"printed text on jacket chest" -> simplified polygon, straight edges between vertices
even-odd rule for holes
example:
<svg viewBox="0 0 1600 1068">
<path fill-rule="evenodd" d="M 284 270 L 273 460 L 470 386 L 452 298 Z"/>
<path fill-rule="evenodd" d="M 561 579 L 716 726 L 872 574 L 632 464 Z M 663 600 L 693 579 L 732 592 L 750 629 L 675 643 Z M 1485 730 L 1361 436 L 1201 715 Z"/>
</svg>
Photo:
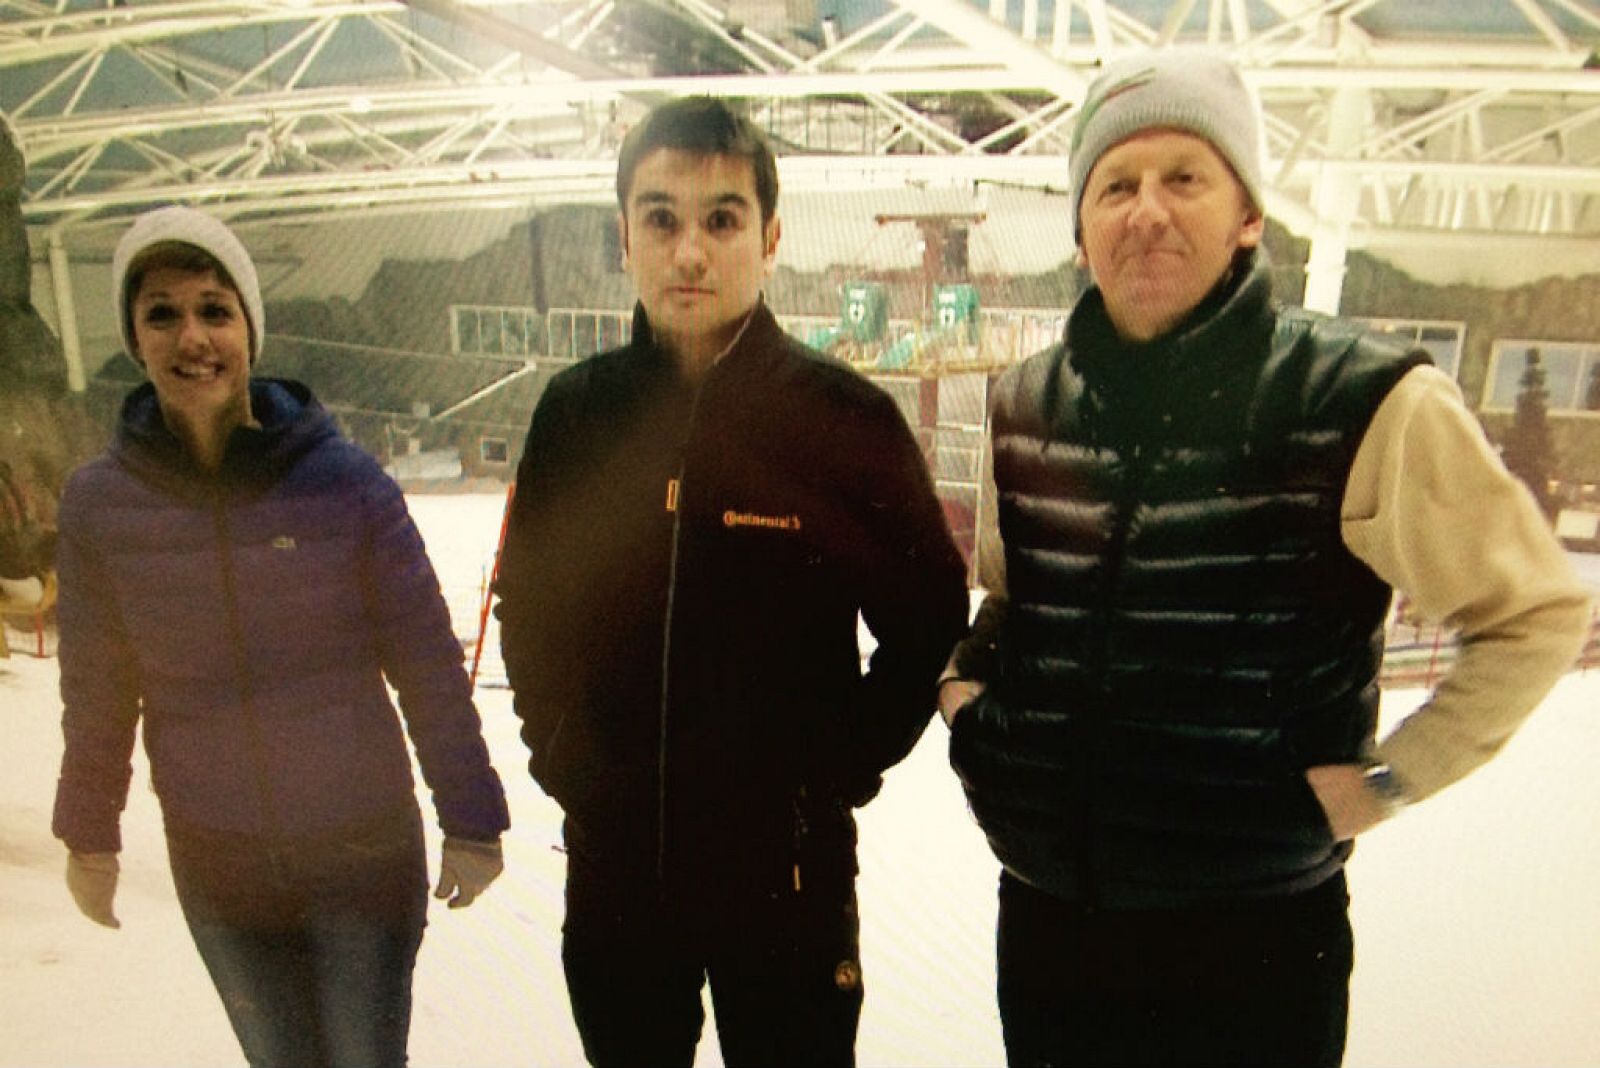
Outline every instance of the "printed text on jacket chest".
<svg viewBox="0 0 1600 1068">
<path fill-rule="evenodd" d="M 731 530 L 742 529 L 780 533 L 799 533 L 804 528 L 800 514 L 743 509 L 735 507 L 728 507 L 721 512 L 720 519 L 723 526 Z"/>
</svg>

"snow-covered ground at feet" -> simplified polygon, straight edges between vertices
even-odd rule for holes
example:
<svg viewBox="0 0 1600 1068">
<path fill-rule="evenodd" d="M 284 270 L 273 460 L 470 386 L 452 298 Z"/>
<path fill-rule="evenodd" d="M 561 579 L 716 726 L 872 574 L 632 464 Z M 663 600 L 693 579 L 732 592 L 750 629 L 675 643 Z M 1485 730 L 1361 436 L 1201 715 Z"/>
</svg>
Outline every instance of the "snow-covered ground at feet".
<svg viewBox="0 0 1600 1068">
<path fill-rule="evenodd" d="M 1501 757 L 1470 779 L 1362 839 L 1350 868 L 1357 949 L 1347 1065 L 1600 1065 L 1600 809 L 1593 784 L 1600 759 L 1600 673 L 1567 676 Z M 166 866 L 159 814 L 141 752 L 126 815 L 118 931 L 99 928 L 77 915 L 63 884 L 64 852 L 48 831 L 60 746 L 56 661 L 27 656 L 23 636 L 12 632 L 13 659 L 0 662 L 0 723 L 5 729 L 5 772 L 0 777 L 0 1065 L 235 1065 L 244 1063 L 179 915 Z M 891 772 L 882 795 L 861 813 L 862 954 L 868 990 L 857 1049 L 862 1065 L 991 1065 L 1004 1063 L 993 987 L 994 864 L 947 765 L 945 729 L 935 722 L 907 763 Z M 559 959 L 563 871 L 557 808 L 529 781 L 507 690 L 486 685 L 478 690 L 486 737 L 510 796 L 515 826 L 507 838 L 507 872 L 470 910 L 432 912 L 416 975 L 411 1061 L 418 1065 L 580 1065 L 583 1057 L 567 1009 Z M 464 635 L 497 534 L 502 502 L 495 496 L 436 496 L 410 500 Z M 1394 691 L 1385 697 L 1386 722 L 1416 707 L 1420 691 Z M 698 1063 L 721 1063 L 710 1023 Z"/>
</svg>

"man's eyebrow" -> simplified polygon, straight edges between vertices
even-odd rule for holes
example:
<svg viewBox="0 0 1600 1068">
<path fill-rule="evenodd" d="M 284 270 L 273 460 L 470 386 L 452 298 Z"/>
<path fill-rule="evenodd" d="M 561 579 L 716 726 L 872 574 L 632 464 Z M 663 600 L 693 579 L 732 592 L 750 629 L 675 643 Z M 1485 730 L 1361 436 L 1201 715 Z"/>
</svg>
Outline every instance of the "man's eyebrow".
<svg viewBox="0 0 1600 1068">
<path fill-rule="evenodd" d="M 641 206 L 653 206 L 660 205 L 677 206 L 677 198 L 667 192 L 654 190 L 643 190 L 634 195 L 634 202 Z M 726 191 L 712 198 L 711 205 L 719 207 L 731 205 L 748 208 L 752 203 L 749 197 L 737 191 Z"/>
<path fill-rule="evenodd" d="M 1203 149 L 1196 147 L 1183 149 L 1176 152 L 1162 165 L 1162 169 L 1168 170 L 1178 167 L 1191 167 L 1201 162 L 1209 161 L 1210 157 Z M 1090 176 L 1120 174 L 1133 170 L 1143 170 L 1141 165 L 1131 164 L 1125 160 L 1111 158 L 1102 165 L 1097 165 Z"/>
</svg>

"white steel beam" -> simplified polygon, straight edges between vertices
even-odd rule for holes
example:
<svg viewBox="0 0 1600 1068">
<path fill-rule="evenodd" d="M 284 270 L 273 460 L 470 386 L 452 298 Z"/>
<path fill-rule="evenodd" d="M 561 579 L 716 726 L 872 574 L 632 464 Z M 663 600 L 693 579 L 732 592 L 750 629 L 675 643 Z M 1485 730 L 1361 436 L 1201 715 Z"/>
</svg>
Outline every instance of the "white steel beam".
<svg viewBox="0 0 1600 1068">
<path fill-rule="evenodd" d="M 1248 11 L 1245 4 L 1245 0 L 1228 0 L 1229 20 L 1234 43 L 1242 45 L 1251 39 L 1251 30 Z"/>
<path fill-rule="evenodd" d="M 1164 47 L 1174 42 L 1196 6 L 1197 0 L 1177 0 L 1169 10 L 1154 42 L 1157 46 Z"/>
<path fill-rule="evenodd" d="M 1082 7 L 1089 20 L 1091 39 L 1095 50 L 1101 59 L 1109 58 L 1115 45 L 1110 19 L 1105 0 L 1082 0 Z"/>
<path fill-rule="evenodd" d="M 1071 15 L 1073 0 L 1055 0 L 1050 54 L 1059 59 L 1064 57 L 1071 46 Z"/>
<path fill-rule="evenodd" d="M 794 71 L 798 73 L 820 70 L 839 56 L 884 32 L 895 23 L 905 18 L 915 25 L 917 21 L 901 9 L 891 8 L 890 10 L 805 60 Z"/>
<path fill-rule="evenodd" d="M 1549 15 L 1533 0 L 1509 0 L 1515 6 L 1533 27 L 1551 43 L 1558 51 L 1567 52 L 1573 50 L 1572 42 Z"/>
<path fill-rule="evenodd" d="M 1584 22 L 1592 28 L 1600 29 L 1600 11 L 1595 10 L 1593 2 L 1586 4 L 1577 0 L 1551 0 L 1558 6 L 1562 8 L 1578 19 Z"/>
<path fill-rule="evenodd" d="M 1023 40 L 1004 26 L 993 22 L 962 0 L 891 0 L 897 5 L 1015 73 L 1024 74 L 1034 79 L 1036 88 L 1080 99 L 1087 82 L 1081 73 L 1060 62 L 1034 44 Z"/>
<path fill-rule="evenodd" d="M 55 11 L 27 0 L 12 0 L 0 30 L 0 65 L 32 66 L 37 91 L 12 112 L 35 175 L 24 199 L 27 217 L 76 218 L 94 196 L 179 197 L 220 182 L 242 200 L 291 195 L 333 207 L 375 197 L 363 180 L 344 192 L 320 184 L 378 164 L 423 181 L 422 202 L 452 200 L 444 185 L 464 169 L 495 190 L 468 195 L 474 204 L 496 196 L 549 195 L 566 180 L 520 170 L 546 152 L 571 162 L 614 151 L 604 113 L 619 102 L 696 92 L 747 98 L 770 115 L 773 134 L 812 153 L 861 148 L 892 125 L 924 158 L 897 156 L 887 169 L 854 168 L 878 181 L 924 180 L 946 166 L 956 182 L 973 180 L 985 165 L 1009 175 L 997 151 L 1007 136 L 1023 136 L 1007 154 L 1041 162 L 1057 184 L 1065 168 L 1061 144 L 1093 63 L 1140 47 L 1186 40 L 1199 0 L 1176 0 L 1155 29 L 1116 0 L 1076 0 L 1092 33 L 1076 43 L 1069 32 L 1075 0 L 1056 0 L 1050 51 L 1036 47 L 1038 0 L 997 1 L 986 18 L 987 0 L 904 0 L 827 48 L 730 25 L 717 0 L 654 0 L 689 15 L 686 26 L 729 45 L 753 71 L 708 77 L 641 78 L 598 62 L 576 49 L 610 16 L 612 0 L 566 0 L 532 31 L 474 0 L 183 0 Z M 1600 156 L 1600 74 L 1584 68 L 1592 43 L 1573 27 L 1600 28 L 1600 16 L 1576 0 L 1499 0 L 1534 30 L 1481 43 L 1374 36 L 1356 22 L 1377 0 L 1208 0 L 1218 30 L 1243 30 L 1237 52 L 1261 97 L 1285 212 L 1310 215 L 1318 181 L 1360 190 L 1349 238 L 1378 225 L 1484 226 L 1492 219 L 1564 232 L 1600 228 L 1591 187 Z M 366 19 L 422 68 L 376 77 L 373 85 L 301 85 L 332 73 L 314 63 L 345 18 Z M 216 50 L 196 48 L 177 65 L 156 43 L 273 22 L 289 24 L 268 58 L 221 63 Z M 121 48 L 155 77 L 141 102 L 170 92 L 172 104 L 111 110 L 100 104 L 106 73 L 85 56 Z M 1367 143 L 1331 148 L 1316 133 L 1335 99 L 1353 93 L 1370 95 L 1376 119 L 1366 124 Z M 975 93 L 1007 125 L 971 143 L 951 129 L 951 100 Z M 420 10 L 464 32 L 460 54 L 426 35 L 439 27 L 400 15 Z M 776 103 L 828 96 L 821 122 L 791 120 Z M 1024 34 L 1003 23 L 1020 10 Z M 412 197 L 389 186 L 380 195 Z"/>
<path fill-rule="evenodd" d="M 920 18 L 913 17 L 867 60 L 860 69 L 860 74 L 874 71 L 883 61 L 897 53 L 911 37 L 926 25 Z M 793 75 L 785 75 L 786 79 Z"/>
<path fill-rule="evenodd" d="M 99 60 L 104 54 L 100 49 L 82 54 L 53 76 L 43 85 L 11 111 L 11 118 L 18 121 L 69 79 L 80 74 L 86 65 L 93 68 L 87 77 L 80 79 L 80 87 L 92 78 L 93 70 L 98 70 Z M 70 113 L 70 109 L 63 109 L 62 114 Z"/>
<path fill-rule="evenodd" d="M 1339 313 L 1350 229 L 1356 217 L 1361 185 L 1359 173 L 1323 170 L 1317 173 L 1312 193 L 1312 202 L 1316 220 L 1308 254 L 1304 300 L 1305 307 L 1332 315 Z M 1327 143 L 1331 151 L 1342 154 L 1349 152 L 1358 143 L 1367 119 L 1369 96 L 1362 90 L 1344 89 L 1335 94 L 1328 115 Z"/>
<path fill-rule="evenodd" d="M 55 302 L 63 357 L 66 364 L 68 389 L 73 393 L 82 393 L 86 388 L 87 379 L 78 328 L 75 295 L 71 279 L 70 262 L 67 250 L 59 235 L 52 235 L 48 243 L 48 257 L 52 292 Z"/>
<path fill-rule="evenodd" d="M 220 95 L 225 98 L 237 95 L 239 91 L 293 53 L 329 25 L 335 25 L 334 19 L 320 22 L 313 22 L 301 29 L 286 43 L 267 55 L 253 67 L 243 73 L 230 85 L 225 88 Z M 292 82 L 285 88 L 293 88 Z"/>
<path fill-rule="evenodd" d="M 61 13 L 8 25 L 8 40 L 0 44 L 0 68 L 34 63 L 93 50 L 260 25 L 268 25 L 350 15 L 368 15 L 383 11 L 404 11 L 404 5 L 395 0 L 360 0 L 300 7 L 263 0 L 236 2 L 225 0 L 186 0 L 182 2 L 107 7 Z"/>
</svg>

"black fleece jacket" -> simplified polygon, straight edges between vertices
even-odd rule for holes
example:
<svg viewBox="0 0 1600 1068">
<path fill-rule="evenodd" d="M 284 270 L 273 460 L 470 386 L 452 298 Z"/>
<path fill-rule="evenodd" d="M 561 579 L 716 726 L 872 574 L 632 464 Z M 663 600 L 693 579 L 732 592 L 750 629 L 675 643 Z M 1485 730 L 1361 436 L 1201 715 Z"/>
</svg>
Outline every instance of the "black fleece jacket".
<svg viewBox="0 0 1600 1068">
<path fill-rule="evenodd" d="M 762 304 L 735 346 L 694 389 L 657 345 L 640 309 L 630 345 L 584 361 L 554 377 L 532 417 L 497 584 L 503 649 L 534 777 L 587 833 L 625 848 L 655 849 L 657 870 L 720 871 L 733 855 L 789 850 L 790 830 L 818 805 L 846 818 L 810 822 L 849 834 L 848 807 L 874 795 L 882 773 L 909 753 L 932 715 L 935 679 L 968 614 L 963 571 L 918 446 L 891 398 L 858 374 L 788 338 Z M 857 640 L 858 611 L 879 643 L 863 675 Z"/>
</svg>

